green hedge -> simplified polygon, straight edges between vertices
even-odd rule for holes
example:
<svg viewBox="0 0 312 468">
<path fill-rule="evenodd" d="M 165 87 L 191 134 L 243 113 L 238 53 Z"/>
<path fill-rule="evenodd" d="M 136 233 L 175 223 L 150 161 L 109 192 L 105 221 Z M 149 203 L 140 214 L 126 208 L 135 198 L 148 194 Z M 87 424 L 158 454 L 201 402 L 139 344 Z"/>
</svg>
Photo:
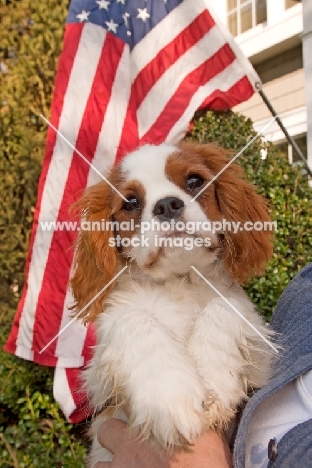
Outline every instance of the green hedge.
<svg viewBox="0 0 312 468">
<path fill-rule="evenodd" d="M 1 252 L 0 257 L 0 347 L 4 343 L 10 328 L 24 280 L 24 266 L 35 203 L 37 186 L 44 150 L 46 127 L 39 119 L 39 114 L 49 115 L 54 76 L 62 42 L 64 20 L 66 15 L 67 1 L 50 0 L 49 4 L 24 0 L 10 2 L 0 0 L 0 13 L 2 25 L 0 32 L 0 61 L 2 65 L 0 75 L 0 178 L 1 196 L 0 231 Z M 53 401 L 52 392 L 53 371 L 16 358 L 1 351 L 0 364 L 0 467 L 81 467 L 87 450 L 83 443 L 83 425 L 73 427 L 65 421 L 57 404 Z M 259 139 L 239 159 L 249 178 L 269 200 L 273 219 L 277 221 L 278 229 L 275 242 L 274 254 L 263 277 L 254 280 L 247 288 L 249 295 L 268 320 L 279 296 L 288 282 L 302 266 L 312 260 L 311 205 L 311 190 L 300 170 L 289 165 L 285 156 L 270 144 L 266 144 Z M 231 112 L 219 113 L 208 112 L 197 114 L 193 128 L 187 137 L 200 141 L 216 141 L 228 148 L 240 150 L 254 134 L 251 121 Z M 267 160 L 261 160 L 260 152 L 265 147 L 268 151 Z"/>
</svg>

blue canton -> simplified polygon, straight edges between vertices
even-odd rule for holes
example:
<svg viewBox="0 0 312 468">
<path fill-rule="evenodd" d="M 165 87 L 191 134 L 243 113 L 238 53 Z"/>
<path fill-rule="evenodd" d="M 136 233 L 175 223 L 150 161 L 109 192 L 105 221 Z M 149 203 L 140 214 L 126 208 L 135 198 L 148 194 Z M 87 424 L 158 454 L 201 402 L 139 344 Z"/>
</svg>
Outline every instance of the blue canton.
<svg viewBox="0 0 312 468">
<path fill-rule="evenodd" d="M 143 38 L 147 35 L 150 30 L 155 26 L 170 12 L 184 0 L 84 0 L 72 0 L 70 6 L 66 23 L 76 23 L 89 22 L 103 27 L 127 43 L 128 43 L 131 49 Z"/>
</svg>

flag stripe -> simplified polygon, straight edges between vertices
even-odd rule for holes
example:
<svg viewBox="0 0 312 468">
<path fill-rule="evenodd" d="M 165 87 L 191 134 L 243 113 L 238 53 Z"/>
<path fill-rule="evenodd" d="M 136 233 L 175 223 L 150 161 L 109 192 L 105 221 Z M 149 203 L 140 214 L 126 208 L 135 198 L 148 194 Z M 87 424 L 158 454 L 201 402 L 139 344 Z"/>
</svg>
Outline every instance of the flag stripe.
<svg viewBox="0 0 312 468">
<path fill-rule="evenodd" d="M 237 63 L 235 60 L 229 67 L 203 86 L 198 89 L 191 99 L 188 106 L 185 110 L 183 114 L 171 129 L 166 138 L 166 142 L 174 144 L 184 137 L 185 132 L 194 113 L 193 111 L 194 107 L 199 108 L 204 104 L 204 106 L 210 105 L 217 110 L 224 110 L 225 108 L 224 104 L 229 102 L 235 105 L 236 99 L 233 99 L 233 96 L 241 96 L 243 91 L 248 96 L 253 94 L 253 90 L 247 77 L 242 75 L 243 71 L 239 68 L 237 68 Z M 215 89 L 217 85 L 219 89 Z"/>
<path fill-rule="evenodd" d="M 68 384 L 65 389 L 70 392 L 74 402 L 75 402 L 76 410 L 71 413 L 67 414 L 65 413 L 69 422 L 76 423 L 81 421 L 92 415 L 93 411 L 90 407 L 86 394 L 81 391 L 82 384 L 81 379 L 80 370 L 76 368 L 65 369 Z M 62 398 L 64 399 L 64 395 Z"/>
<path fill-rule="evenodd" d="M 127 153 L 135 149 L 139 144 L 139 140 L 137 120 L 136 112 L 132 102 L 136 99 L 132 93 L 130 99 L 125 118 L 125 120 L 122 126 L 122 131 L 120 140 L 117 151 L 116 158 L 116 162 L 120 162 L 120 161 Z"/>
<path fill-rule="evenodd" d="M 69 267 L 69 259 L 67 255 L 55 255 L 53 261 L 49 265 L 52 269 L 46 270 L 48 258 L 58 251 L 51 251 L 51 245 L 54 235 L 58 234 L 59 243 L 57 247 L 63 249 L 62 242 L 67 239 L 68 232 L 62 232 L 55 233 L 47 231 L 37 230 L 34 248 L 33 269 L 30 274 L 34 280 L 31 294 L 27 295 L 25 303 L 25 308 L 28 312 L 27 316 L 29 335 L 22 341 L 30 346 L 40 350 L 54 335 L 55 328 L 59 323 L 62 309 L 55 309 L 57 312 L 51 316 L 48 315 L 48 310 L 56 305 L 54 301 L 59 292 L 59 286 L 62 292 L 62 280 L 66 280 L 67 276 L 66 271 Z M 93 80 L 101 53 L 106 33 L 102 28 L 95 28 L 87 23 L 83 28 L 65 96 L 59 124 L 59 130 L 69 141 L 76 142 L 84 112 L 90 91 L 90 84 Z M 47 177 L 54 184 L 45 184 L 41 203 L 45 208 L 44 212 L 40 212 L 39 221 L 45 221 L 48 214 L 49 220 L 57 219 L 60 205 L 63 197 L 73 156 L 73 151 L 63 139 L 57 136 Z M 48 301 L 41 302 L 39 296 L 44 276 L 46 288 L 44 295 L 48 297 Z M 39 327 L 43 327 L 47 332 L 43 335 Z M 22 333 L 25 333 L 26 328 L 23 323 Z M 63 265 L 65 271 L 60 268 L 59 261 Z M 79 101 L 75 98 L 79 92 Z M 54 362 L 52 356 L 50 361 Z M 39 323 L 35 320 L 39 318 Z M 54 351 L 52 346 L 50 351 Z"/>
<path fill-rule="evenodd" d="M 83 366 L 84 364 L 83 350 L 87 332 L 87 328 L 78 320 L 73 320 L 70 326 L 66 328 L 64 332 L 60 335 L 56 341 L 55 350 L 55 357 L 58 357 L 56 366 L 63 367 L 76 367 Z M 68 305 L 73 303 L 73 298 L 70 291 L 66 290 L 65 300 L 63 300 L 63 309 L 59 329 L 55 330 L 55 334 L 65 327 L 73 317 L 73 312 L 68 309 Z"/>
<path fill-rule="evenodd" d="M 100 53 L 95 55 L 93 79 L 88 86 L 89 92 L 75 145 L 84 156 L 91 161 L 95 151 L 103 117 L 106 111 L 108 99 L 111 93 L 116 71 L 124 45 L 121 40 L 117 40 L 110 34 L 100 27 L 96 27 L 82 37 L 80 47 L 87 51 L 91 42 L 101 42 Z M 55 309 L 60 311 L 59 316 L 55 314 L 53 324 L 50 325 L 46 343 L 35 344 L 43 347 L 58 332 L 61 323 L 63 310 L 73 253 L 73 243 L 77 233 L 71 231 L 56 231 L 53 236 L 47 265 L 38 302 L 44 305 L 49 298 L 53 297 Z M 64 195 L 60 205 L 58 220 L 68 220 L 68 208 L 75 200 L 87 183 L 88 174 L 90 169 L 78 154 L 74 154 L 68 173 Z M 46 317 L 39 311 L 35 321 L 34 337 L 36 338 L 36 327 L 46 327 Z M 60 244 L 65 253 L 56 260 L 54 253 Z M 110 68 L 105 67 L 105 59 L 110 53 Z M 50 353 L 55 348 L 57 341 L 50 345 Z M 91 117 L 93 123 L 92 128 L 89 124 Z M 52 286 L 56 289 L 51 294 Z M 87 23 L 84 28 L 90 29 Z M 90 43 L 90 33 L 93 37 Z M 61 274 L 57 274 L 61 270 Z"/>
<path fill-rule="evenodd" d="M 73 396 L 73 392 L 71 391 L 70 384 L 67 373 L 65 368 L 57 367 L 54 372 L 53 391 L 53 395 L 55 399 L 59 403 L 62 410 L 64 414 L 68 417 L 74 412 L 77 406 Z"/>
<path fill-rule="evenodd" d="M 36 242 L 37 229 L 41 211 L 43 194 L 46 181 L 50 166 L 56 138 L 56 133 L 49 128 L 47 135 L 45 156 L 38 186 L 38 193 L 36 207 L 30 241 L 25 271 L 25 283 L 10 337 L 5 346 L 6 351 L 14 352 L 17 356 L 27 359 L 32 359 L 32 357 L 27 357 L 31 353 L 32 325 L 28 329 L 28 315 L 35 312 L 34 308 L 31 313 L 26 306 L 26 299 L 29 294 L 33 295 L 33 288 L 37 286 L 34 272 L 37 268 L 37 264 L 38 256 L 34 256 L 34 250 L 37 249 Z M 66 90 L 78 47 L 82 30 L 82 26 L 74 28 L 72 25 L 65 30 L 64 43 L 67 42 L 68 36 L 71 38 L 69 50 L 63 51 L 60 56 L 58 66 L 58 70 L 56 75 L 51 120 L 54 126 L 58 126 L 61 116 L 60 109 L 62 108 Z"/>
<path fill-rule="evenodd" d="M 161 50 L 154 59 L 149 62 L 141 71 L 137 76 L 133 84 L 132 91 L 136 99 L 136 106 L 139 107 L 146 96 L 155 83 L 159 81 L 160 77 L 169 70 L 172 65 L 178 60 L 206 34 L 212 29 L 215 24 L 208 12 L 204 11 L 183 31 L 170 43 Z"/>
<path fill-rule="evenodd" d="M 175 122 L 180 120 L 180 116 L 184 114 L 190 103 L 193 95 L 197 92 L 198 88 L 206 92 L 206 88 L 201 88 L 205 83 L 210 82 L 214 77 L 224 85 L 226 82 L 222 83 L 217 75 L 226 70 L 225 76 L 231 75 L 226 68 L 236 59 L 234 55 L 227 43 L 220 50 L 201 65 L 184 78 L 176 92 L 169 100 L 165 107 L 155 122 L 141 140 L 145 142 L 158 142 L 163 141 L 163 135 L 168 135 L 172 127 L 172 118 Z"/>
<path fill-rule="evenodd" d="M 129 47 L 126 45 L 124 49 L 117 68 L 116 74 L 106 112 L 105 118 L 102 125 L 97 146 L 93 160 L 93 164 L 103 173 L 114 164 L 117 156 L 117 152 L 121 139 L 123 124 L 127 112 L 131 89 L 130 80 L 130 71 L 129 67 L 130 53 Z M 88 186 L 100 181 L 95 171 L 89 171 Z"/>
<path fill-rule="evenodd" d="M 108 33 L 103 49 L 98 68 L 93 84 L 89 99 L 80 131 L 80 135 L 77 140 L 77 148 L 90 160 L 93 154 L 92 164 L 103 173 L 106 166 L 114 162 L 116 150 L 116 137 L 119 141 L 118 132 L 114 131 L 118 125 L 118 121 L 115 117 L 116 109 L 111 103 L 116 101 L 116 94 L 124 92 L 124 85 L 126 84 L 124 78 L 124 59 L 125 51 L 128 52 L 129 48 L 119 41 L 116 53 L 112 59 L 112 68 L 106 74 L 105 59 L 105 55 L 109 53 L 112 44 L 113 36 Z M 85 359 L 84 354 L 85 342 L 87 334 L 87 328 L 78 320 L 73 323 L 57 340 L 55 355 L 58 357 L 57 365 L 71 367 L 80 366 L 84 364 Z M 62 320 L 60 324 L 60 330 L 66 325 L 72 315 L 72 311 L 68 310 L 67 306 L 73 302 L 71 294 L 68 290 L 66 296 L 63 306 Z M 95 124 L 91 131 L 95 133 L 79 145 L 80 137 L 83 139 L 84 135 L 84 129 L 87 128 L 90 115 L 94 118 Z M 87 185 L 90 185 L 99 181 L 99 175 L 91 168 L 89 171 Z M 71 357 L 75 360 L 70 364 L 67 363 L 67 357 Z M 103 151 L 100 148 L 100 137 L 105 141 L 102 141 Z M 96 103 L 91 98 L 91 96 L 96 96 Z M 117 69 L 116 76 L 112 70 Z M 67 356 L 65 364 L 63 356 Z M 98 143 L 97 140 L 98 134 L 100 135 Z M 106 144 L 110 141 L 111 147 Z M 117 110 L 122 113 L 122 108 Z M 105 89 L 102 88 L 105 82 Z M 121 113 L 121 123 L 123 117 Z M 82 160 L 81 164 L 86 164 Z M 103 76 L 105 72 L 105 81 Z M 127 82 L 129 88 L 129 80 Z"/>
<path fill-rule="evenodd" d="M 218 29 L 214 26 L 207 34 L 192 47 L 184 53 L 160 78 L 151 89 L 137 110 L 139 131 L 139 137 L 142 138 L 155 123 L 161 113 L 173 95 L 175 94 L 185 77 L 195 70 L 204 62 L 215 54 L 225 43 L 224 38 L 218 34 Z M 151 102 L 153 102 L 153 106 L 151 110 Z"/>
<path fill-rule="evenodd" d="M 234 78 L 236 75 L 237 81 L 233 86 L 226 90 L 223 86 L 216 90 L 208 97 L 204 100 L 200 106 L 202 108 L 206 108 L 208 104 L 213 110 L 224 110 L 228 109 L 228 106 L 233 107 L 237 104 L 241 102 L 241 98 L 242 94 L 248 99 L 254 94 L 254 90 L 247 76 L 243 76 L 241 79 L 239 78 L 241 74 L 239 71 L 239 67 L 237 67 L 237 60 L 230 69 L 233 69 L 233 74 L 232 81 L 234 82 Z M 226 82 L 229 82 L 228 77 L 227 78 Z"/>
</svg>

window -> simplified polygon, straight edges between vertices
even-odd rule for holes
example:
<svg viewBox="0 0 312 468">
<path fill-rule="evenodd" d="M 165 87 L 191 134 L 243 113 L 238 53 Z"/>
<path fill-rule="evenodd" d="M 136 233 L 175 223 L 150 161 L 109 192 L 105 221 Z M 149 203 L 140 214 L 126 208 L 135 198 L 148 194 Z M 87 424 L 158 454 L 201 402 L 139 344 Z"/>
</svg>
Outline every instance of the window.
<svg viewBox="0 0 312 468">
<path fill-rule="evenodd" d="M 267 16 L 266 0 L 227 0 L 227 13 L 228 27 L 232 35 L 236 36 L 252 28 L 261 23 L 266 22 Z"/>
<path fill-rule="evenodd" d="M 292 147 L 288 142 L 284 142 L 277 145 L 281 151 L 282 151 L 288 155 L 289 162 L 292 164 L 295 164 L 301 161 L 301 160 Z M 305 133 L 304 135 L 293 137 L 299 148 L 303 154 L 306 159 L 307 159 L 307 137 Z"/>
<path fill-rule="evenodd" d="M 288 9 L 296 5 L 297 3 L 298 5 L 298 0 L 285 0 L 285 9 Z"/>
</svg>

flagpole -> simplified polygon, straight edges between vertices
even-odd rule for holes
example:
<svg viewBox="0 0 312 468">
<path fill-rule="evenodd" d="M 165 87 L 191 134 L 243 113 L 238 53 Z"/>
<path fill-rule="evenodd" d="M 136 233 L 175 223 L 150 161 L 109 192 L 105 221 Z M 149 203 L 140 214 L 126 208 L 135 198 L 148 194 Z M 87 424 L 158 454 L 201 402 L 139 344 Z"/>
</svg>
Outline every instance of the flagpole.
<svg viewBox="0 0 312 468">
<path fill-rule="evenodd" d="M 302 152 L 295 141 L 289 134 L 283 123 L 263 91 L 261 84 L 259 82 L 255 84 L 256 89 L 260 95 L 262 99 L 270 111 L 272 115 L 276 118 L 276 121 L 283 132 L 286 138 L 291 146 L 298 156 L 302 161 L 306 167 L 308 173 L 311 178 L 312 176 L 312 171 L 308 165 L 307 161 Z"/>
</svg>

